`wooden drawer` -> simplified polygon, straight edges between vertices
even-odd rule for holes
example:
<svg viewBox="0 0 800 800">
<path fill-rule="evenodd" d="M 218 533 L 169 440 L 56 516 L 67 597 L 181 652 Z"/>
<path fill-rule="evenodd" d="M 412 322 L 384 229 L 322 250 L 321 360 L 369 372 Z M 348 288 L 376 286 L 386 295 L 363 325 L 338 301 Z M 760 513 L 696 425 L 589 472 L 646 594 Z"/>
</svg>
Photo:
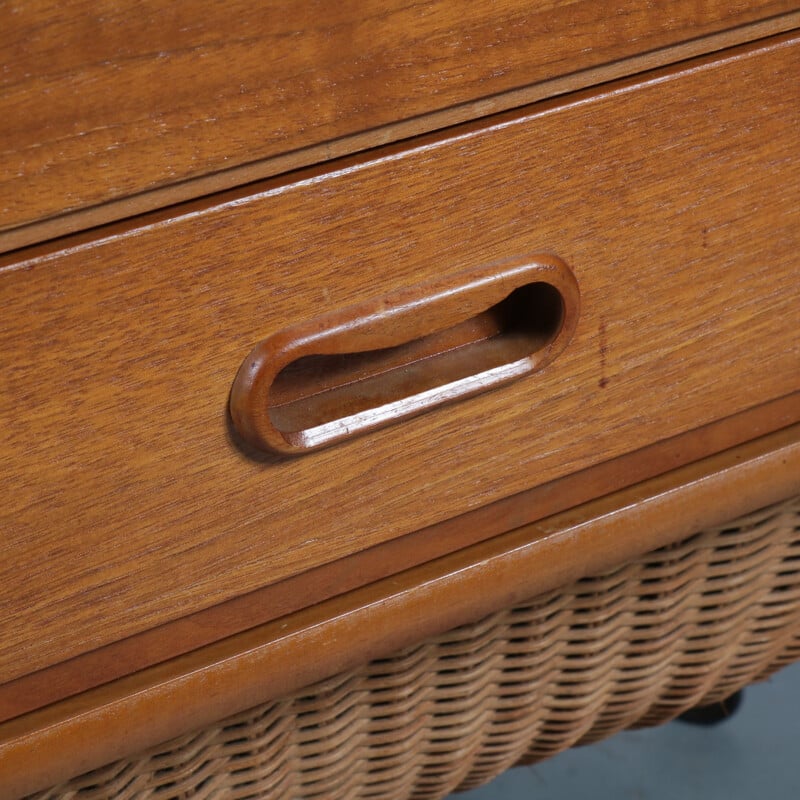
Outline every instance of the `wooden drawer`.
<svg viewBox="0 0 800 800">
<path fill-rule="evenodd" d="M 0 682 L 632 450 L 800 389 L 800 350 L 797 339 L 800 164 L 798 154 L 800 39 L 785 37 L 532 107 L 321 169 L 315 169 L 5 258 L 0 264 L 3 307 L 0 359 L 6 377 L 0 412 L 5 437 L 0 475 L 8 490 L 0 520 L 6 544 L 0 579 L 5 634 L 0 643 Z M 572 343 L 548 368 L 517 383 L 335 447 L 294 459 L 259 457 L 237 446 L 226 417 L 228 394 L 239 364 L 256 342 L 283 327 L 452 272 L 539 251 L 556 253 L 573 269 L 581 289 L 582 311 Z"/>
<path fill-rule="evenodd" d="M 201 0 L 148 0 L 142 3 L 34 0 L 0 13 L 0 142 L 0 231 L 35 226 L 0 239 L 0 251 L 188 198 L 342 154 L 410 135 L 630 72 L 633 66 L 617 67 L 625 59 L 639 57 L 638 70 L 797 26 L 797 6 L 786 0 L 749 0 L 732 4 L 716 0 L 670 2 L 668 9 L 640 2 L 573 0 L 568 5 L 518 0 L 465 5 L 457 0 L 428 0 L 409 4 L 395 0 L 363 0 L 330 7 L 294 0 L 261 4 L 234 2 L 219 7 Z M 527 87 L 534 96 L 499 99 L 498 94 Z M 73 220 L 63 218 L 65 212 L 93 209 Z M 567 85 L 552 83 L 566 74 Z M 376 136 L 367 132 L 390 125 Z M 605 67 L 603 75 L 586 74 Z"/>
</svg>

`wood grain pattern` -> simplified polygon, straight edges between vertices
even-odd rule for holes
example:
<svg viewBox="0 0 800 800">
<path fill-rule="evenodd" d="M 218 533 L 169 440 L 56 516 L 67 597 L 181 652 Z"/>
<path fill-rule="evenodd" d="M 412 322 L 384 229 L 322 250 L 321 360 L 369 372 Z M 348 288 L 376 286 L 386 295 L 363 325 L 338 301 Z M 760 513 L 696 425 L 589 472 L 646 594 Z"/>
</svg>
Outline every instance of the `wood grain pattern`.
<svg viewBox="0 0 800 800">
<path fill-rule="evenodd" d="M 800 393 L 794 394 L 596 465 L 399 538 L 394 539 L 187 616 L 0 685 L 0 722 L 19 716 L 292 613 L 437 558 L 686 465 L 800 422 Z M 640 533 L 642 547 L 650 533 Z"/>
<path fill-rule="evenodd" d="M 0 10 L 0 230 L 164 187 L 175 189 L 68 223 L 66 229 L 84 227 L 326 158 L 328 147 L 339 154 L 460 121 L 501 107 L 492 96 L 597 67 L 751 23 L 762 27 L 736 34 L 730 44 L 797 23 L 765 19 L 798 11 L 789 0 L 683 0 L 667 3 L 594 2 L 583 0 L 555 4 L 517 0 L 465 5 L 454 0 L 403 3 L 374 0 L 321 5 L 297 0 L 254 5 L 239 1 L 220 5 L 199 0 L 149 0 L 139 3 L 36 0 Z M 57 224 L 4 241 L 14 247 L 66 230 Z M 392 129 L 339 147 L 338 140 L 391 124 Z M 280 160 L 243 173 L 232 171 L 270 157 Z M 484 99 L 485 105 L 462 113 L 457 107 Z M 451 116 L 418 123 L 414 120 L 444 111 Z M 287 152 L 320 147 L 298 160 Z M 204 181 L 196 186 L 179 186 L 194 178 Z M 516 105 L 539 98 L 507 99 Z"/>
<path fill-rule="evenodd" d="M 339 442 L 493 388 L 545 367 L 568 345 L 579 317 L 579 288 L 567 265 L 552 255 L 531 255 L 445 276 L 350 308 L 323 314 L 304 323 L 280 331 L 255 346 L 238 371 L 230 393 L 230 417 L 239 435 L 257 449 L 275 453 L 300 454 Z"/>
<path fill-rule="evenodd" d="M 64 248 L 0 262 L 0 292 L 5 308 L 0 349 L 6 382 L 0 405 L 4 436 L 0 475 L 9 492 L 1 514 L 6 547 L 0 580 L 5 632 L 0 647 L 0 680 L 5 681 L 338 558 L 800 389 L 800 351 L 796 337 L 800 170 L 796 149 L 800 52 L 796 38 L 782 37 L 712 59 L 539 106 L 363 159 L 343 163 L 330 173 L 311 171 L 291 184 L 272 181 L 248 196 L 234 193 L 216 204 L 205 203 Z M 539 250 L 558 252 L 572 267 L 581 286 L 583 313 L 572 343 L 552 367 L 507 388 L 295 462 L 257 458 L 237 448 L 226 428 L 225 406 L 234 371 L 255 342 L 324 308 L 336 309 L 459 268 Z"/>
<path fill-rule="evenodd" d="M 800 492 L 800 428 L 782 431 L 448 556 L 394 577 L 61 703 L 0 725 L 0 798 L 10 800 L 185 733 L 375 658 L 379 658 L 426 638 L 591 574 L 615 567 L 654 547 L 672 543 L 693 532 Z M 308 658 L 309 653 L 324 654 L 324 658 Z"/>
</svg>

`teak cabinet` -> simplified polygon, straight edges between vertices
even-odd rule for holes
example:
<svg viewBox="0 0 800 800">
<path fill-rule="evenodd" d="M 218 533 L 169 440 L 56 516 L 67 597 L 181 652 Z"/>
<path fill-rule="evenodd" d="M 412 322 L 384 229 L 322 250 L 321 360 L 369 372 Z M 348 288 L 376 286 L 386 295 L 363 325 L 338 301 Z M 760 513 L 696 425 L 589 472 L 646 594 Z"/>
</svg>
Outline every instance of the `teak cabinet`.
<svg viewBox="0 0 800 800">
<path fill-rule="evenodd" d="M 0 565 L 0 796 L 22 796 L 226 718 L 534 597 L 636 560 L 695 532 L 800 494 L 800 264 L 800 10 L 787 3 L 453 3 L 288 3 L 221 8 L 155 0 L 145 4 L 31 3 L 1 12 L 0 299 L 2 558 Z"/>
</svg>

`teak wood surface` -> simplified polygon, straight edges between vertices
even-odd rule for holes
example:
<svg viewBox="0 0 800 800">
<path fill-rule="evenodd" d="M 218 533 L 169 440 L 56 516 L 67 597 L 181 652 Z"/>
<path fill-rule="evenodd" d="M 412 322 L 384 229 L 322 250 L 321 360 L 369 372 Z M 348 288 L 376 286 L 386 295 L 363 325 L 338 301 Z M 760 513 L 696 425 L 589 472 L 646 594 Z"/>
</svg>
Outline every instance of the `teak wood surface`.
<svg viewBox="0 0 800 800">
<path fill-rule="evenodd" d="M 800 422 L 800 393 L 796 393 L 605 462 L 362 551 L 108 645 L 0 685 L 0 723 L 235 635 L 459 550 L 682 467 Z M 640 546 L 649 546 L 650 530 L 639 532 Z M 325 654 L 317 653 L 314 661 L 325 663 Z"/>
<path fill-rule="evenodd" d="M 6 250 L 391 141 L 791 28 L 800 22 L 797 5 L 787 0 L 687 0 L 653 3 L 583 0 L 558 3 L 511 0 L 467 4 L 454 0 L 402 3 L 397 0 L 363 0 L 321 4 L 296 1 L 263 3 L 149 0 L 144 3 L 32 0 L 0 11 L 0 229 L 0 250 Z"/>
<path fill-rule="evenodd" d="M 266 452 L 300 454 L 356 436 L 491 389 L 545 367 L 567 347 L 577 324 L 580 306 L 578 285 L 568 267 L 554 256 L 538 254 L 493 263 L 483 267 L 449 275 L 340 311 L 330 312 L 279 332 L 258 344 L 239 368 L 230 395 L 230 417 L 239 435 L 251 445 Z"/>
<path fill-rule="evenodd" d="M 625 562 L 645 552 L 676 541 L 693 532 L 796 494 L 800 489 L 800 426 L 796 425 L 428 563 L 79 696 L 0 725 L 0 799 L 10 800 L 190 731 L 208 726 L 227 716 L 291 692 L 370 659 L 382 657 L 431 636 Z"/>
<path fill-rule="evenodd" d="M 783 37 L 536 106 L 350 161 L 195 205 L 0 261 L 0 293 L 4 308 L 0 353 L 6 382 L 0 403 L 4 440 L 0 476 L 8 490 L 0 522 L 6 538 L 0 585 L 6 635 L 0 644 L 0 681 L 8 680 L 317 566 L 800 389 L 797 262 L 800 215 L 798 39 Z M 302 459 L 257 458 L 233 441 L 224 411 L 235 371 L 254 343 L 282 327 L 449 272 L 541 250 L 556 253 L 576 272 L 584 309 L 573 341 L 555 362 L 527 380 Z"/>
</svg>

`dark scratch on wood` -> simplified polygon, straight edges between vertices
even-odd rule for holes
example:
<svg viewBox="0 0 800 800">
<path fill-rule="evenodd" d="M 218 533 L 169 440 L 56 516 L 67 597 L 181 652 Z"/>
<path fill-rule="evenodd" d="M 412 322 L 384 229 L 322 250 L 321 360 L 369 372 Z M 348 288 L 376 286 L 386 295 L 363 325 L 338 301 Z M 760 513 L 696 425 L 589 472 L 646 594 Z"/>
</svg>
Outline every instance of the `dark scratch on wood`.
<svg viewBox="0 0 800 800">
<path fill-rule="evenodd" d="M 604 320 L 601 320 L 599 324 L 598 336 L 600 363 L 600 377 L 598 384 L 600 388 L 606 388 L 608 384 L 608 378 L 606 374 L 607 358 L 607 347 L 606 326 Z"/>
</svg>

